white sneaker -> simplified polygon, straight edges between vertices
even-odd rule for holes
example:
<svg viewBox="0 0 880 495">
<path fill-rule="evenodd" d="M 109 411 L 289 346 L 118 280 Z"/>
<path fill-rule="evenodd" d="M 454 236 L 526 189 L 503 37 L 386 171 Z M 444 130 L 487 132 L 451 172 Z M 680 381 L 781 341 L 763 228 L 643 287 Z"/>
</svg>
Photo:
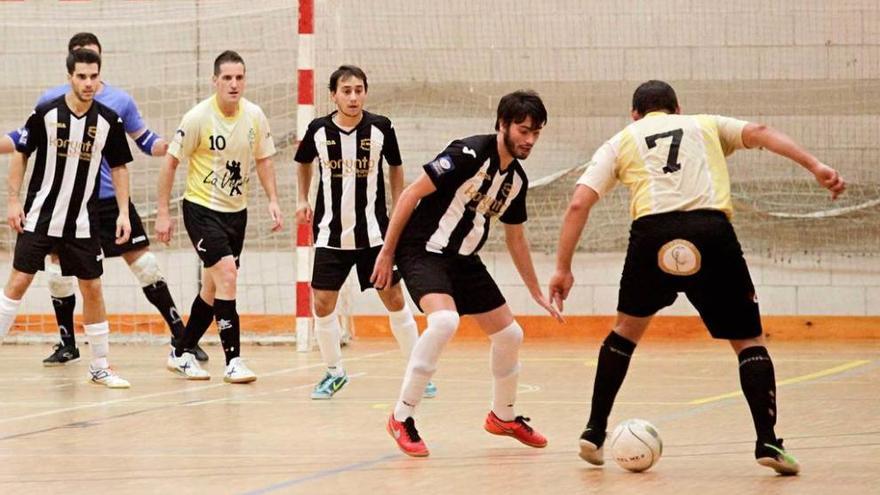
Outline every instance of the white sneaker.
<svg viewBox="0 0 880 495">
<path fill-rule="evenodd" d="M 168 357 L 166 364 L 166 368 L 170 371 L 182 376 L 189 380 L 209 380 L 210 376 L 209 372 L 201 368 L 193 353 L 185 352 L 180 357 L 176 357 L 173 348 Z"/>
<path fill-rule="evenodd" d="M 230 383 L 247 383 L 255 381 L 257 378 L 253 371 L 248 368 L 241 359 L 240 356 L 232 359 L 226 367 L 224 377 L 224 381 Z"/>
<path fill-rule="evenodd" d="M 116 374 L 109 368 L 94 368 L 91 364 L 89 367 L 89 378 L 92 383 L 102 385 L 112 389 L 121 389 L 130 387 L 130 383 Z"/>
</svg>

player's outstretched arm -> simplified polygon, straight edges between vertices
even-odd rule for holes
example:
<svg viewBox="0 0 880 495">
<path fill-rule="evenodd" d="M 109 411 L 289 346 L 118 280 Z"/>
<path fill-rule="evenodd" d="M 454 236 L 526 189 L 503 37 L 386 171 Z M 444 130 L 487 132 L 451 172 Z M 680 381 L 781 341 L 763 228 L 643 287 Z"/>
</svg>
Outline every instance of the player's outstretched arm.
<svg viewBox="0 0 880 495">
<path fill-rule="evenodd" d="M 776 154 L 783 156 L 797 163 L 813 174 L 819 184 L 830 191 L 834 199 L 845 190 L 846 185 L 843 179 L 835 169 L 824 164 L 787 135 L 780 131 L 764 124 L 750 123 L 743 128 L 742 135 L 743 144 L 748 148 L 765 148 Z"/>
<path fill-rule="evenodd" d="M 383 246 L 377 258 L 370 280 L 377 289 L 382 289 L 391 281 L 392 269 L 394 262 L 394 254 L 404 228 L 408 222 L 419 201 L 426 196 L 436 191 L 436 187 L 424 170 L 415 181 L 403 190 L 391 217 L 386 233 Z"/>
<path fill-rule="evenodd" d="M 568 296 L 574 282 L 571 268 L 573 255 L 588 219 L 591 209 L 599 200 L 599 194 L 590 187 L 582 184 L 578 184 L 563 218 L 557 255 L 556 271 L 549 282 L 549 298 L 561 311 L 563 307 L 563 302 Z"/>
<path fill-rule="evenodd" d="M 534 300 L 559 322 L 565 322 L 560 313 L 542 293 L 536 274 L 531 256 L 530 249 L 525 233 L 524 224 L 504 224 L 506 246 L 513 262 L 523 281 Z"/>
<path fill-rule="evenodd" d="M 312 177 L 312 163 L 301 163 L 297 162 L 297 201 L 295 217 L 298 224 L 308 224 L 312 222 L 313 218 L 313 212 L 309 202 L 309 193 Z"/>
<path fill-rule="evenodd" d="M 131 229 L 129 214 L 129 175 L 127 165 L 121 165 L 110 168 L 112 182 L 114 187 L 116 200 L 119 212 L 116 223 L 116 238 L 115 243 L 119 245 L 124 244 L 129 240 Z"/>
<path fill-rule="evenodd" d="M 20 189 L 23 182 L 26 162 L 26 158 L 22 153 L 14 152 L 9 165 L 7 185 L 8 193 L 7 222 L 11 229 L 19 233 L 23 232 L 25 217 L 20 200 Z"/>
<path fill-rule="evenodd" d="M 268 199 L 268 211 L 273 221 L 271 231 L 274 232 L 280 231 L 283 227 L 283 216 L 277 200 L 276 178 L 273 164 L 270 158 L 266 157 L 261 159 L 256 159 L 256 168 L 259 179 Z"/>
<path fill-rule="evenodd" d="M 169 243 L 173 233 L 173 225 L 170 218 L 170 199 L 175 173 L 180 161 L 171 154 L 167 154 L 166 158 L 159 171 L 157 199 L 157 216 L 155 224 L 156 237 L 162 242 Z"/>
</svg>

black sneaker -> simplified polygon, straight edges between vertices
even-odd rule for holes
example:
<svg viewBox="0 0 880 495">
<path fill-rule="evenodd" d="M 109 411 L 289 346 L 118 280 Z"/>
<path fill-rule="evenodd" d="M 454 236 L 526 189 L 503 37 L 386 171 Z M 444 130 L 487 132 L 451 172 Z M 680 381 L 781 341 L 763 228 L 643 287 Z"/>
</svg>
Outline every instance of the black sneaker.
<svg viewBox="0 0 880 495">
<path fill-rule="evenodd" d="M 59 343 L 55 345 L 53 353 L 42 361 L 43 366 L 50 367 L 60 366 L 79 360 L 80 356 L 79 350 L 74 345 L 66 346 L 62 343 Z"/>
<path fill-rule="evenodd" d="M 784 450 L 783 445 L 783 441 L 780 437 L 775 443 L 766 443 L 759 441 L 756 444 L 755 458 L 760 465 L 774 469 L 779 474 L 785 476 L 797 475 L 800 470 L 800 466 L 796 458 Z"/>
<path fill-rule="evenodd" d="M 588 463 L 598 466 L 604 465 L 604 449 L 605 431 L 595 431 L 587 427 L 580 437 L 579 442 L 580 451 L 579 456 Z"/>
<path fill-rule="evenodd" d="M 197 361 L 202 362 L 206 362 L 209 360 L 209 356 L 207 354 L 198 344 L 192 349 L 187 349 L 186 352 L 193 353 Z M 171 339 L 171 346 L 172 348 L 176 347 L 176 340 L 173 336 Z"/>
</svg>

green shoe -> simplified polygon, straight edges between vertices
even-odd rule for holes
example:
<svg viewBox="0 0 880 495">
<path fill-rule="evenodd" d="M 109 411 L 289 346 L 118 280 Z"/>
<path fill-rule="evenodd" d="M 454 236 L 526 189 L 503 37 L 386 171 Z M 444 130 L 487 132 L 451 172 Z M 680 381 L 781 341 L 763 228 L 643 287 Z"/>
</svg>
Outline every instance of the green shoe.
<svg viewBox="0 0 880 495">
<path fill-rule="evenodd" d="M 311 399 L 322 400 L 329 399 L 345 385 L 348 381 L 347 374 L 334 377 L 328 372 L 317 385 L 316 385 L 311 394 Z"/>
<path fill-rule="evenodd" d="M 756 460 L 760 465 L 774 469 L 779 474 L 785 476 L 797 475 L 800 470 L 800 466 L 796 458 L 784 450 L 781 438 L 777 440 L 776 445 L 768 443 L 758 443 L 756 447 Z"/>
<path fill-rule="evenodd" d="M 423 394 L 423 398 L 435 398 L 437 394 L 437 388 L 434 383 L 429 381 L 424 390 Z"/>
</svg>

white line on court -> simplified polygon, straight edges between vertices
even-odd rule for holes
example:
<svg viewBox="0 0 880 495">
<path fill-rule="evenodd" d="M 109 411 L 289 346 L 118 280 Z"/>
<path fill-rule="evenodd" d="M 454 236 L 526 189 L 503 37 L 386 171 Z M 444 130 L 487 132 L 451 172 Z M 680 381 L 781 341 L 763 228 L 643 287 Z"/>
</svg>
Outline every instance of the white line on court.
<svg viewBox="0 0 880 495">
<path fill-rule="evenodd" d="M 224 382 L 198 387 L 188 387 L 164 392 L 160 392 L 131 397 L 104 401 L 77 406 L 57 409 L 15 417 L 0 419 L 0 424 L 52 415 L 79 410 L 105 406 L 115 404 L 135 401 L 157 397 L 192 392 L 197 392 L 231 385 Z M 291 368 L 287 368 L 266 373 L 260 373 L 263 377 L 273 376 L 325 366 L 324 362 L 319 362 L 314 364 Z M 364 360 L 394 352 L 399 352 L 396 350 L 388 350 L 384 351 L 351 358 L 345 358 L 347 362 Z"/>
</svg>

